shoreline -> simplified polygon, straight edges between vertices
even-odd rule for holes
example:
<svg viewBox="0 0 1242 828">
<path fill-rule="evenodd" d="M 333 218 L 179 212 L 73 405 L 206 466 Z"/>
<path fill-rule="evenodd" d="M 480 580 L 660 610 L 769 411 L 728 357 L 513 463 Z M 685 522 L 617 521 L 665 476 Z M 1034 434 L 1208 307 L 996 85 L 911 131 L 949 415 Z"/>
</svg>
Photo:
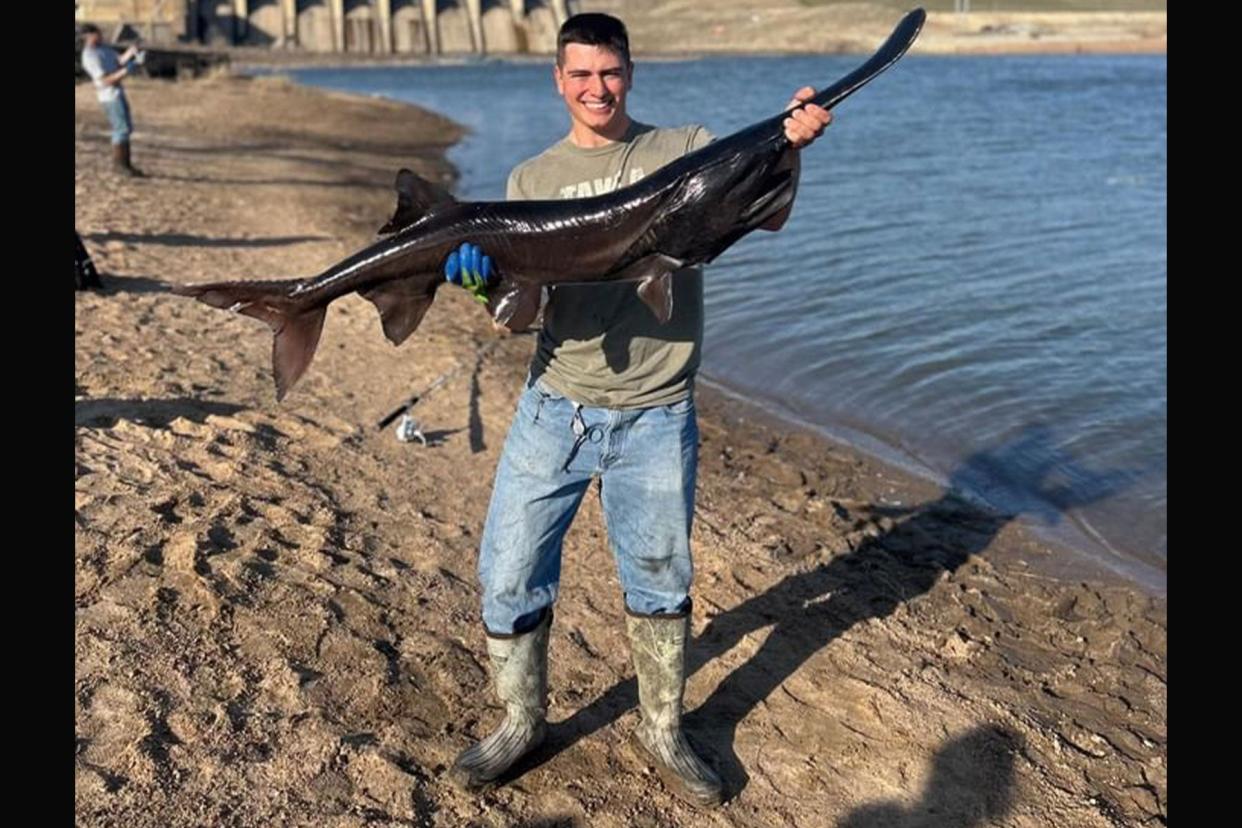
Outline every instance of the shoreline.
<svg viewBox="0 0 1242 828">
<path fill-rule="evenodd" d="M 280 69 L 414 68 L 492 63 L 508 63 L 546 65 L 554 59 L 551 54 L 528 53 L 450 54 L 433 57 L 394 55 L 383 56 L 341 53 L 260 52 L 256 50 L 231 49 L 230 53 L 232 72 L 242 74 L 254 71 L 276 71 Z M 1163 38 L 1104 41 L 1042 41 L 995 43 L 963 43 L 939 50 L 912 49 L 910 55 L 934 58 L 976 56 L 1027 56 L 1096 55 L 1106 56 L 1167 54 L 1167 40 Z M 866 57 L 873 52 L 859 44 L 850 43 L 833 48 L 811 50 L 768 48 L 746 49 L 705 49 L 634 53 L 635 63 L 692 61 L 709 58 L 736 57 L 784 57 L 817 55 Z"/>
<path fill-rule="evenodd" d="M 272 52 L 262 56 L 249 51 L 230 50 L 232 71 L 237 74 L 256 72 L 273 73 L 281 70 L 375 68 L 429 68 L 490 63 L 504 63 L 546 65 L 552 61 L 552 55 L 530 54 L 445 55 L 434 57 L 351 55 L 344 53 L 325 53 L 320 55 Z M 1124 40 L 1097 42 L 1061 41 L 1033 41 L 1029 43 L 981 44 L 959 44 L 943 50 L 911 50 L 911 56 L 934 58 L 1091 55 L 1108 56 L 1145 55 L 1167 55 L 1167 44 L 1163 37 L 1147 40 Z M 634 59 L 637 63 L 680 62 L 729 57 L 758 58 L 820 55 L 864 57 L 872 53 L 864 48 L 844 45 L 839 48 L 807 50 L 763 48 L 746 50 L 730 49 L 706 49 L 647 53 L 635 52 Z"/>
<path fill-rule="evenodd" d="M 1166 816 L 1166 602 L 1109 579 L 1055 580 L 1040 573 L 1058 553 L 1019 526 L 846 447 L 767 418 L 716 393 L 701 395 L 699 493 L 694 532 L 697 571 L 688 723 L 736 792 L 727 807 L 704 818 L 673 799 L 622 747 L 634 722 L 624 625 L 597 497 L 588 497 L 569 537 L 553 642 L 550 746 L 519 782 L 479 798 L 458 793 L 443 775 L 455 752 L 495 719 L 482 666 L 474 561 L 493 469 L 530 354 L 529 336 L 496 338 L 470 299 L 446 292 L 403 349 L 383 341 L 372 306 L 353 296 L 332 304 L 315 363 L 283 405 L 272 402 L 269 334 L 260 324 L 166 294 L 166 283 L 310 274 L 363 246 L 392 211 L 391 172 L 402 164 L 445 183 L 456 176 L 442 154 L 462 133 L 449 120 L 402 103 L 314 90 L 277 78 L 127 83 L 137 122 L 134 156 L 149 178 L 120 180 L 106 172 L 107 126 L 89 88 L 76 88 L 76 223 L 109 289 L 76 296 L 75 401 L 75 806 L 82 820 L 125 820 L 137 828 L 188 818 L 204 823 L 354 825 L 380 817 L 440 825 L 556 819 L 577 825 L 839 823 L 908 807 L 966 821 L 985 811 L 1024 828 L 1058 823 L 1097 828 Z M 455 371 L 417 410 L 432 445 L 403 445 L 373 425 L 398 400 Z M 962 784 L 925 786 L 946 775 Z"/>
<path fill-rule="evenodd" d="M 716 4 L 709 11 L 687 6 L 625 11 L 636 61 L 690 60 L 722 56 L 869 55 L 880 45 L 900 16 L 892 9 L 865 3 L 815 7 L 793 4 L 755 10 L 743 2 Z M 1011 12 L 977 11 L 966 13 L 932 12 L 910 55 L 943 56 L 1063 55 L 1068 54 L 1167 54 L 1167 12 Z M 232 47 L 226 50 L 238 71 L 256 67 L 318 68 L 354 66 L 427 66 L 494 61 L 547 63 L 552 53 L 447 54 L 433 57 L 412 54 L 314 53 L 253 47 Z"/>
<path fill-rule="evenodd" d="M 324 54 L 321 59 L 312 59 L 305 55 L 286 54 L 273 60 L 255 59 L 249 54 L 231 65 L 232 73 L 239 75 L 254 73 L 269 75 L 278 74 L 283 70 L 330 70 L 364 68 L 426 68 L 501 63 L 544 66 L 552 61 L 552 55 L 490 55 L 479 57 L 464 55 L 425 58 L 349 56 L 342 54 Z M 952 51 L 936 52 L 911 51 L 911 55 L 930 59 L 968 57 L 1062 57 L 1071 55 L 1108 57 L 1115 56 L 1168 55 L 1165 48 L 1139 46 L 1132 48 L 1089 48 L 1081 44 L 1058 44 L 1047 43 L 997 49 L 987 46 L 972 48 L 963 46 Z M 643 63 L 667 63 L 731 57 L 752 58 L 798 57 L 819 55 L 865 57 L 871 53 L 863 50 L 813 51 L 762 49 L 749 51 L 727 50 L 712 51 L 708 50 L 646 54 L 635 53 L 634 60 Z"/>
<path fill-rule="evenodd" d="M 1156 598 L 1167 599 L 1167 570 L 1132 554 L 1119 552 L 1105 539 L 1092 537 L 1089 531 L 1081 527 L 1077 518 L 1063 513 L 1072 528 L 1046 527 L 1019 514 L 1015 519 L 1032 538 L 1054 549 L 1056 553 L 1043 561 L 1039 572 L 1068 584 L 1090 578 L 1134 587 Z M 770 421 L 775 427 L 803 431 L 819 439 L 859 454 L 904 478 L 908 487 L 915 488 L 910 482 L 915 480 L 941 490 L 947 489 L 948 481 L 945 475 L 921 462 L 918 458 L 872 434 L 837 423 L 820 424 L 805 419 L 772 403 L 753 398 L 723 382 L 701 373 L 700 386 L 747 409 L 755 419 Z M 982 510 L 996 513 L 1003 512 L 978 492 L 954 490 L 955 494 L 971 502 Z"/>
</svg>

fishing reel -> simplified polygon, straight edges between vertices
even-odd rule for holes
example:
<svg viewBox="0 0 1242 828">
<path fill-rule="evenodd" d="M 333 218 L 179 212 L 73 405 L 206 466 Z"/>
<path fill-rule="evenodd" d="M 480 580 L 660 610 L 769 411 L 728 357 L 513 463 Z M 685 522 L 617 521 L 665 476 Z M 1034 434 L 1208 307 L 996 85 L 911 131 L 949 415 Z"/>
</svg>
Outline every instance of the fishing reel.
<svg viewBox="0 0 1242 828">
<path fill-rule="evenodd" d="M 403 413 L 397 423 L 395 430 L 397 440 L 403 443 L 419 442 L 425 447 L 429 444 L 418 423 L 408 411 Z"/>
</svg>

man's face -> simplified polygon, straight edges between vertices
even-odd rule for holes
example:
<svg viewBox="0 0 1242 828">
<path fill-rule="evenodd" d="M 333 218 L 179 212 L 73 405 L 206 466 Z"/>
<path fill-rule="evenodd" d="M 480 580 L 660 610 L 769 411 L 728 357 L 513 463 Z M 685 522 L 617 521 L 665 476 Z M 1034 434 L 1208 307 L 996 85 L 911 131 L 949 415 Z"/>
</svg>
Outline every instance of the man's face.
<svg viewBox="0 0 1242 828">
<path fill-rule="evenodd" d="M 632 66 L 613 50 L 601 46 L 572 43 L 565 45 L 562 63 L 553 69 L 558 92 L 563 98 L 573 120 L 598 133 L 608 133 L 610 127 L 626 121 L 625 100 L 632 83 Z"/>
<path fill-rule="evenodd" d="M 102 37 L 100 32 L 86 32 L 84 36 L 83 42 L 85 46 L 93 47 L 98 46 Z"/>
</svg>

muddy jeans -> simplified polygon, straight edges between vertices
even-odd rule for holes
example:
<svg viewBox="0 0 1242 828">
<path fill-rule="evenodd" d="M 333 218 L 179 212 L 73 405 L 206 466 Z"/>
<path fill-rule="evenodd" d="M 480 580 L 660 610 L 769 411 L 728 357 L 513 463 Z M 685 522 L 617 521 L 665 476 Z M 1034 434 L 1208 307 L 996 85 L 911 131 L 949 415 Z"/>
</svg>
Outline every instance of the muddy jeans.
<svg viewBox="0 0 1242 828">
<path fill-rule="evenodd" d="M 646 409 L 618 410 L 577 405 L 536 381 L 529 384 L 519 402 L 499 463 L 480 550 L 479 575 L 483 590 L 483 622 L 490 633 L 503 635 L 526 631 L 538 623 L 543 609 L 555 603 L 560 579 L 562 541 L 593 477 L 601 478 L 601 499 L 611 547 L 628 610 L 645 615 L 682 613 L 688 608 L 692 569 L 689 539 L 693 515 L 698 435 L 693 399 Z"/>
</svg>

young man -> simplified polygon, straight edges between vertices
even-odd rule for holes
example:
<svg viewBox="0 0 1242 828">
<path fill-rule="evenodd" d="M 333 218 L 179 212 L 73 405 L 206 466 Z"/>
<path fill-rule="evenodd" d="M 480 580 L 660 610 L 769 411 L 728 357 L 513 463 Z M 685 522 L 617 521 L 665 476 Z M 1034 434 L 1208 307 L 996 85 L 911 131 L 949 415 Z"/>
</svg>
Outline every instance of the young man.
<svg viewBox="0 0 1242 828">
<path fill-rule="evenodd" d="M 475 790 L 493 782 L 546 736 L 547 640 L 558 588 L 562 540 L 593 477 L 599 477 L 607 527 L 623 591 L 642 716 L 635 738 L 680 797 L 708 807 L 724 800 L 720 778 L 692 749 L 681 728 L 692 567 L 689 540 L 694 504 L 698 436 L 692 390 L 702 348 L 702 272 L 689 268 L 674 274 L 673 317 L 662 326 L 628 282 L 556 287 L 550 291 L 528 385 L 520 401 L 498 467 L 480 552 L 483 616 L 495 688 L 507 716 L 491 735 L 460 753 L 450 774 L 462 786 Z M 567 20 L 560 31 L 554 81 L 570 115 L 570 132 L 562 141 L 514 169 L 507 184 L 509 199 L 557 199 L 596 195 L 631 184 L 712 139 L 700 125 L 662 130 L 631 120 L 625 108 L 633 77 L 626 30 L 619 20 L 604 14 L 579 14 Z M 466 244 L 446 261 L 446 277 L 478 294 L 485 291 L 489 260 L 477 246 Z M 786 120 L 786 133 L 796 149 L 811 143 L 832 119 L 828 112 L 811 104 Z M 777 230 L 788 216 L 788 209 L 764 227 Z M 790 106 L 810 98 L 815 90 L 802 88 Z M 529 325 L 531 313 L 509 326 Z"/>
<path fill-rule="evenodd" d="M 92 79 L 96 88 L 97 97 L 106 114 L 112 129 L 111 136 L 114 168 L 121 174 L 131 176 L 141 176 L 142 172 L 132 166 L 129 140 L 133 129 L 129 106 L 121 84 L 122 79 L 130 73 L 131 61 L 141 62 L 143 54 L 134 44 L 119 56 L 111 47 L 101 45 L 102 33 L 96 25 L 87 22 L 78 29 L 83 34 L 84 42 L 81 60 L 83 68 Z"/>
</svg>

